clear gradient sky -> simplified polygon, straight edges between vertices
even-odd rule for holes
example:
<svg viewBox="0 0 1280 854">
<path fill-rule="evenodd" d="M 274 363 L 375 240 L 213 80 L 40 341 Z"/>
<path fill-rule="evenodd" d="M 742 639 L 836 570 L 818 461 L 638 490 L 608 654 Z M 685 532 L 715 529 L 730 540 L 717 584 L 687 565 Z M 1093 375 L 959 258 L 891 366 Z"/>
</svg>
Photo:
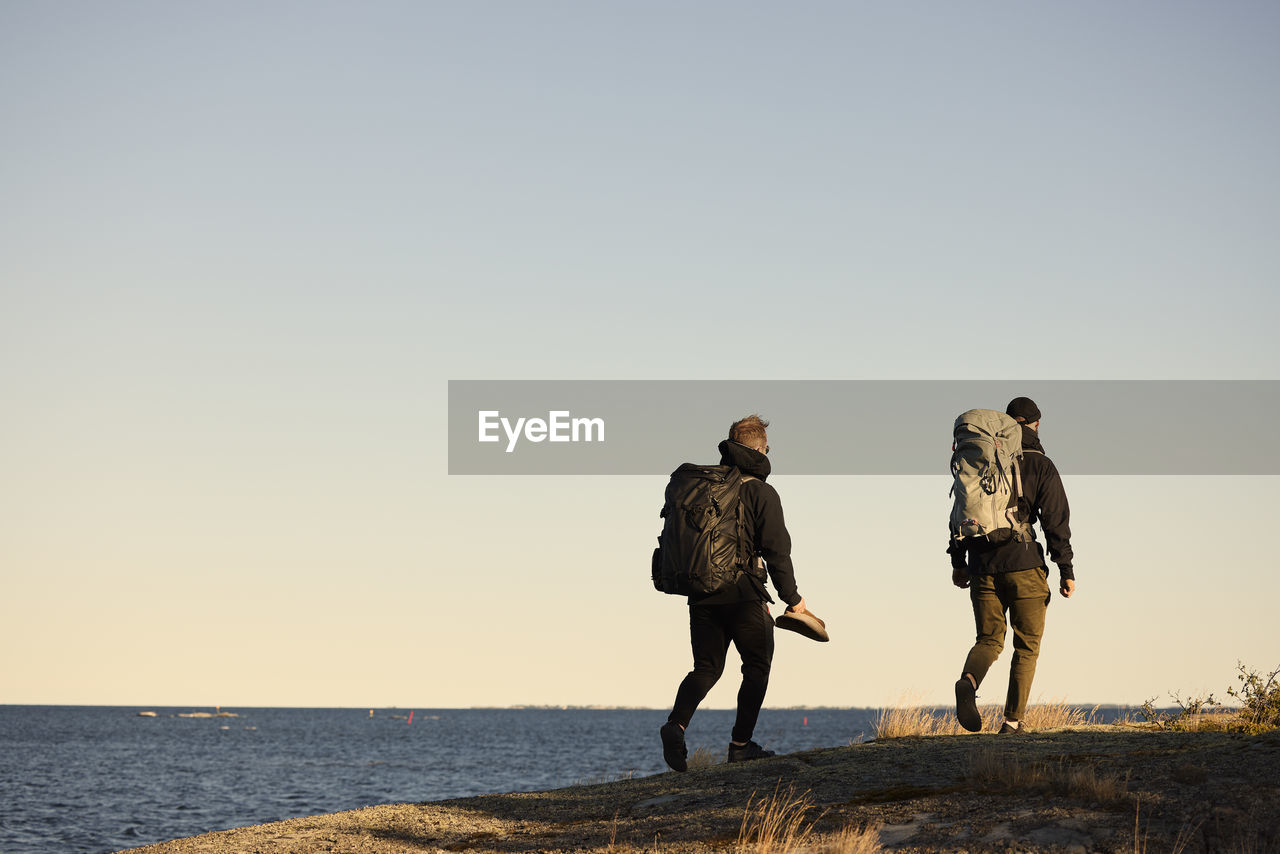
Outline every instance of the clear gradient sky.
<svg viewBox="0 0 1280 854">
<path fill-rule="evenodd" d="M 0 703 L 451 707 L 497 703 L 668 705 L 689 662 L 685 607 L 648 585 L 663 477 L 448 477 L 445 386 L 449 379 L 1278 379 L 1280 296 L 1280 11 L 1273 2 L 851 3 L 16 2 L 0 5 Z M 1171 691 L 1224 693 L 1237 662 L 1279 666 L 1276 478 L 1070 477 L 1079 592 L 1052 604 L 1035 694 L 1077 702 L 1136 702 Z M 829 646 L 780 635 L 768 705 L 878 706 L 907 698 L 944 703 L 973 634 L 966 594 L 951 587 L 941 538 L 948 510 L 945 454 L 937 478 L 787 477 L 787 412 L 766 412 L 801 591 L 833 630 Z M 707 705 L 732 705 L 733 663 Z M 1042 400 L 1045 445 L 1053 455 L 1054 400 Z M 1126 442 L 1168 425 L 1127 423 Z M 985 694 L 1002 697 L 1007 652 Z M 976 341 L 986 353 L 980 363 L 956 357 Z"/>
</svg>

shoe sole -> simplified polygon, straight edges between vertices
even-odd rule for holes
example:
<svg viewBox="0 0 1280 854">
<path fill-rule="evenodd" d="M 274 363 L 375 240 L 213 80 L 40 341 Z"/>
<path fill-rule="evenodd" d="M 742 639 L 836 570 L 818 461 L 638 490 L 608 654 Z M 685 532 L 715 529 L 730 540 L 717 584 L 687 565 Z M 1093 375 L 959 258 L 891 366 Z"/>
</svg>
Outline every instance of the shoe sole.
<svg viewBox="0 0 1280 854">
<path fill-rule="evenodd" d="M 979 732 L 982 728 L 982 720 L 976 704 L 976 691 L 966 678 L 962 678 L 955 684 L 956 704 L 956 717 L 963 728 L 970 732 Z"/>
<path fill-rule="evenodd" d="M 830 638 L 821 620 L 810 615 L 812 622 L 803 618 L 807 615 L 795 615 L 784 613 L 775 619 L 775 627 L 797 633 L 806 638 L 819 642 L 829 642 Z"/>
<path fill-rule="evenodd" d="M 673 770 L 680 772 L 687 771 L 686 747 L 681 733 L 671 732 L 665 726 L 660 730 L 663 746 L 663 754 L 665 762 Z"/>
</svg>

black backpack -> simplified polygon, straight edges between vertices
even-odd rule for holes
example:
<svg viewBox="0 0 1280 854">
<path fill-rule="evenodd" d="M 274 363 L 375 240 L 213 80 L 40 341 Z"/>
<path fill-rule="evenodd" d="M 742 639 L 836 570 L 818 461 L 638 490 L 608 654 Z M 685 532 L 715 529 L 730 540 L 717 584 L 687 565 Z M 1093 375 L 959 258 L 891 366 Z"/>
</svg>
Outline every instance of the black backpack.
<svg viewBox="0 0 1280 854">
<path fill-rule="evenodd" d="M 756 563 L 746 530 L 740 494 L 743 482 L 756 478 L 741 474 L 736 467 L 724 465 L 707 466 L 685 463 L 673 472 L 665 492 L 665 502 L 660 515 L 665 522 L 652 561 L 652 579 L 655 589 L 669 594 L 682 595 L 713 593 L 736 584 L 739 573 Z"/>
</svg>

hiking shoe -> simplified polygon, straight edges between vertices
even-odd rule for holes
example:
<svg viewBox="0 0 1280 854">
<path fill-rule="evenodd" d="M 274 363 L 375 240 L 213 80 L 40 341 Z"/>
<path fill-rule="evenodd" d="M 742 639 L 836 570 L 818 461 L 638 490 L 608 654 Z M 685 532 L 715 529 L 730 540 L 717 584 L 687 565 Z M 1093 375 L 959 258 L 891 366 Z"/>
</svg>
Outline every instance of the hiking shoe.
<svg viewBox="0 0 1280 854">
<path fill-rule="evenodd" d="M 687 768 L 687 749 L 684 738 L 684 729 L 677 723 L 672 721 L 662 726 L 660 731 L 663 747 L 664 759 L 670 768 L 678 772 L 685 772 Z"/>
<path fill-rule="evenodd" d="M 767 758 L 777 756 L 774 751 L 766 750 L 750 739 L 745 745 L 738 746 L 731 743 L 728 750 L 727 761 L 731 763 Z"/>
<path fill-rule="evenodd" d="M 1018 733 L 1022 733 L 1026 731 L 1025 725 L 1020 724 L 1016 727 L 1009 725 L 1011 724 L 1006 720 L 999 731 L 999 734 Z"/>
<path fill-rule="evenodd" d="M 963 728 L 970 732 L 979 732 L 982 728 L 982 720 L 976 702 L 976 690 L 967 677 L 962 676 L 955 684 L 956 706 L 956 717 Z"/>
</svg>

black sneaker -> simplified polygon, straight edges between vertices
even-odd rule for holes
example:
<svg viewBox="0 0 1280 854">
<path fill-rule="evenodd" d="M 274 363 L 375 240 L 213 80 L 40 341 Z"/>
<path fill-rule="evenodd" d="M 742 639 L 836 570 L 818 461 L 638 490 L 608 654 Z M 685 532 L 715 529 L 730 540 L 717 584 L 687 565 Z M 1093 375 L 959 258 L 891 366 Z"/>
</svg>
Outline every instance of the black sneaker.
<svg viewBox="0 0 1280 854">
<path fill-rule="evenodd" d="M 956 706 L 956 716 L 962 727 L 970 732 L 979 732 L 982 728 L 982 719 L 976 703 L 976 689 L 967 677 L 962 676 L 955 684 Z"/>
<path fill-rule="evenodd" d="M 684 728 L 677 723 L 672 721 L 662 726 L 660 732 L 663 745 L 663 751 L 664 759 L 670 768 L 679 772 L 685 772 L 687 768 L 687 749 L 684 738 Z"/>
<path fill-rule="evenodd" d="M 1020 724 L 1017 726 L 1011 726 L 1007 720 L 999 730 L 999 734 L 1018 733 L 1023 733 L 1025 730 L 1025 726 Z"/>
<path fill-rule="evenodd" d="M 745 745 L 740 746 L 730 743 L 727 760 L 729 763 L 768 758 L 776 756 L 774 751 L 766 750 L 750 739 Z"/>
</svg>

